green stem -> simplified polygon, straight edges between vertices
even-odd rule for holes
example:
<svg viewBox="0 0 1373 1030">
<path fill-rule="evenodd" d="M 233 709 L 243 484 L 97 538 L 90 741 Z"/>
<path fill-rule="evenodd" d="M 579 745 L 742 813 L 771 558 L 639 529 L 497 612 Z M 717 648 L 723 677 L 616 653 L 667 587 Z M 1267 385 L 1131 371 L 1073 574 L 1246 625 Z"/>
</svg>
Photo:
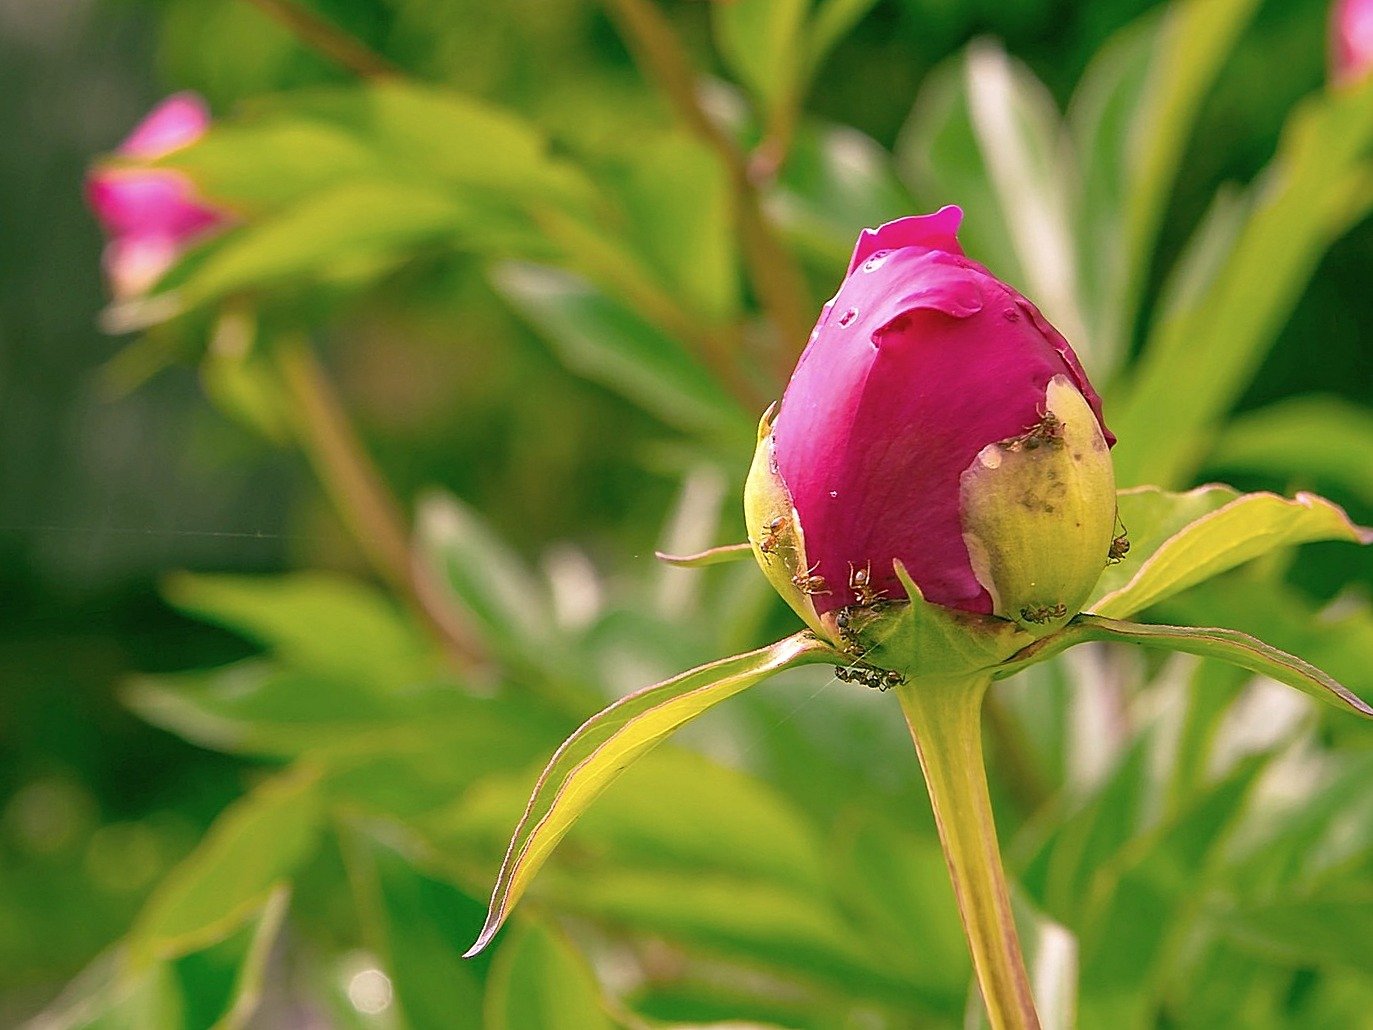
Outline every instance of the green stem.
<svg viewBox="0 0 1373 1030">
<path fill-rule="evenodd" d="M 898 696 L 917 749 L 978 980 L 991 1025 L 996 1030 L 1038 1030 L 1039 1023 L 1017 935 L 1006 880 L 999 853 L 983 758 L 980 713 L 990 676 L 977 676 L 969 678 L 913 681 L 898 688 Z"/>
<path fill-rule="evenodd" d="M 398 70 L 386 60 L 323 18 L 292 0 L 245 0 L 290 31 L 301 43 L 361 78 L 384 78 L 399 75 Z"/>
</svg>

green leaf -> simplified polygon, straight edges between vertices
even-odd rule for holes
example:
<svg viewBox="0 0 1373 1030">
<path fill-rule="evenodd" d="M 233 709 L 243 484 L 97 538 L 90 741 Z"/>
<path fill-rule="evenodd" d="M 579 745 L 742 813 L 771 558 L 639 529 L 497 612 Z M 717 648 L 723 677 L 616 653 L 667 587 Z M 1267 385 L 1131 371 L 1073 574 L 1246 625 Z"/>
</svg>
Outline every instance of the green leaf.
<svg viewBox="0 0 1373 1030">
<path fill-rule="evenodd" d="M 264 783 L 223 813 L 193 853 L 177 866 L 154 892 L 137 919 L 129 937 L 130 956 L 138 966 L 150 960 L 183 955 L 223 939 L 256 911 L 314 850 L 322 820 L 318 772 L 303 767 Z"/>
<path fill-rule="evenodd" d="M 148 306 L 161 299 L 186 311 L 236 293 L 303 279 L 322 281 L 339 274 L 347 276 L 428 242 L 474 239 L 482 230 L 498 238 L 502 227 L 493 221 L 493 212 L 435 189 L 378 180 L 355 180 L 309 195 L 290 207 L 235 230 L 218 243 L 173 292 L 149 299 Z"/>
<path fill-rule="evenodd" d="M 1290 500 L 1271 493 L 1240 494 L 1230 488 L 1212 485 L 1182 494 L 1173 494 L 1150 487 L 1119 492 L 1120 517 L 1130 531 L 1131 549 L 1124 562 L 1105 571 L 1085 609 L 1101 616 L 1120 617 L 1130 615 L 1240 564 L 1283 547 L 1319 540 L 1345 540 L 1363 544 L 1373 543 L 1373 532 L 1354 525 L 1340 507 L 1312 494 L 1300 493 Z"/>
<path fill-rule="evenodd" d="M 179 574 L 166 580 L 163 593 L 174 606 L 239 632 L 270 649 L 282 662 L 307 674 L 312 673 L 362 685 L 398 687 L 433 678 L 437 667 L 433 651 L 425 638 L 381 594 L 343 576 L 313 571 L 270 577 Z"/>
<path fill-rule="evenodd" d="M 449 884 L 422 873 L 407 856 L 386 843 L 359 833 L 344 837 L 345 857 L 371 941 L 383 959 L 407 1026 L 415 1030 L 442 1030 L 481 1027 L 482 987 L 472 963 L 465 963 L 452 945 L 481 915 L 481 905 Z"/>
<path fill-rule="evenodd" d="M 803 34 L 810 0 L 732 0 L 731 3 L 711 4 L 712 25 L 717 46 L 724 62 L 738 78 L 762 103 L 764 109 L 771 113 L 797 100 L 795 94 L 804 59 Z"/>
<path fill-rule="evenodd" d="M 856 26 L 875 5 L 877 0 L 820 0 L 813 13 L 809 30 L 809 41 L 806 57 L 806 78 L 813 76 L 835 45 Z"/>
<path fill-rule="evenodd" d="M 468 955 L 481 951 L 490 941 L 553 848 L 581 814 L 624 768 L 682 725 L 735 694 L 784 669 L 832 659 L 834 650 L 806 632 L 756 651 L 714 662 L 626 696 L 586 722 L 562 745 L 545 770 L 513 837 L 494 890 L 487 922 Z"/>
<path fill-rule="evenodd" d="M 1046 87 L 1028 70 L 991 42 L 979 41 L 971 45 L 952 70 L 936 73 L 922 91 L 898 146 L 898 163 L 921 201 L 957 197 L 969 216 L 966 231 L 961 233 L 969 253 L 1030 296 L 1078 350 L 1088 368 L 1097 368 L 1096 342 L 1085 331 L 1079 295 L 1076 244 L 1072 229 L 1074 213 L 1072 158 L 1060 114 Z"/>
<path fill-rule="evenodd" d="M 1251 213 L 1214 278 L 1190 305 L 1177 308 L 1154 325 L 1131 383 L 1113 411 L 1112 424 L 1121 441 L 1115 452 L 1118 479 L 1127 486 L 1150 481 L 1167 487 L 1186 479 L 1204 455 L 1210 432 L 1249 381 L 1327 247 L 1373 207 L 1373 172 L 1369 151 L 1373 144 L 1373 82 L 1372 78 L 1353 88 L 1325 91 L 1304 101 L 1288 119 L 1275 161 L 1254 186 Z"/>
<path fill-rule="evenodd" d="M 611 1030 L 615 1025 L 606 1013 L 599 984 L 587 963 L 573 948 L 551 930 L 537 923 L 526 923 L 501 947 L 492 965 L 484 1006 L 484 1026 L 489 1030 L 524 1030 L 536 1027 L 548 1030 Z"/>
<path fill-rule="evenodd" d="M 1222 660 L 1246 670 L 1266 676 L 1293 687 L 1323 702 L 1368 718 L 1373 718 L 1373 707 L 1320 670 L 1301 659 L 1272 647 L 1249 635 L 1231 629 L 1164 626 L 1125 622 L 1081 614 L 1057 636 L 1046 639 L 1045 655 L 1059 652 L 1078 643 L 1093 640 L 1107 640 L 1160 648 Z"/>
<path fill-rule="evenodd" d="M 1236 942 L 1263 955 L 1297 964 L 1348 968 L 1370 976 L 1373 972 L 1373 956 L 1369 952 L 1368 941 L 1373 939 L 1373 892 L 1365 886 L 1346 886 L 1304 897 L 1288 898 L 1260 907 L 1235 913 L 1226 922 L 1226 928 Z"/>
<path fill-rule="evenodd" d="M 1092 369 L 1097 375 L 1117 363 L 1128 344 L 1160 220 L 1199 109 L 1236 40 L 1258 6 L 1258 0 L 1186 0 L 1159 8 L 1119 32 L 1094 56 L 1074 94 L 1068 118 L 1080 166 L 1083 170 L 1082 269 L 1085 302 L 1091 309 L 1091 339 L 1106 360 Z"/>
<path fill-rule="evenodd" d="M 891 157 L 875 140 L 848 126 L 810 121 L 799 127 L 786 162 L 769 197 L 769 214 L 775 217 L 796 249 L 810 257 L 828 281 L 842 276 L 859 232 L 910 213 L 917 206 L 897 175 Z"/>
<path fill-rule="evenodd" d="M 79 974 L 57 999 L 27 1025 L 32 1030 L 142 1030 L 149 1027 L 178 1027 L 184 1025 L 182 1000 L 174 977 L 165 963 L 151 963 L 136 971 L 128 970 L 124 950 L 116 948 L 104 953 Z"/>
<path fill-rule="evenodd" d="M 740 285 L 734 241 L 733 204 L 727 175 L 716 153 L 683 132 L 636 140 L 618 192 L 630 235 L 649 262 L 689 307 L 709 322 L 723 324 L 736 317 L 740 303 Z"/>
<path fill-rule="evenodd" d="M 1366 407 L 1334 396 L 1299 396 L 1280 401 L 1265 408 L 1240 415 L 1225 426 L 1206 462 L 1209 466 L 1261 474 L 1304 485 L 1326 483 L 1341 486 L 1373 506 L 1373 465 L 1368 456 L 1373 453 L 1373 416 Z"/>
<path fill-rule="evenodd" d="M 705 432 L 733 441 L 753 439 L 752 420 L 728 397 L 706 369 L 680 343 L 627 308 L 575 276 L 546 267 L 509 263 L 498 266 L 491 274 L 495 288 L 546 337 L 568 368 L 625 396 L 668 423 L 691 432 Z"/>
<path fill-rule="evenodd" d="M 557 639 L 548 588 L 535 579 L 520 559 L 476 512 L 450 495 L 436 492 L 425 495 L 417 507 L 415 533 L 417 551 L 426 564 L 437 572 L 437 581 L 451 592 L 460 607 L 470 613 L 481 625 L 483 638 L 501 651 L 508 660 L 523 666 L 546 666 L 563 660 L 567 642 Z"/>
<path fill-rule="evenodd" d="M 267 962 L 278 937 L 288 906 L 290 891 L 283 885 L 272 892 L 256 918 L 228 938 L 205 949 L 180 956 L 171 965 L 184 999 L 184 1026 L 212 1026 L 216 1030 L 228 1030 L 246 1025 L 258 1006 Z"/>
</svg>

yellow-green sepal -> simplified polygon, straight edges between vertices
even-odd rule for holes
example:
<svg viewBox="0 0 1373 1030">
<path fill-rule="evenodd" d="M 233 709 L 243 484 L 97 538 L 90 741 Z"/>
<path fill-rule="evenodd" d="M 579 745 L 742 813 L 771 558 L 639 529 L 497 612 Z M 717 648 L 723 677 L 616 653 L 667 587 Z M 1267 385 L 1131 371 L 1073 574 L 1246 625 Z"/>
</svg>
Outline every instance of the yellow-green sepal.
<svg viewBox="0 0 1373 1030">
<path fill-rule="evenodd" d="M 806 558 L 803 531 L 790 494 L 777 471 L 773 454 L 772 417 L 777 407 L 774 403 L 760 419 L 757 446 L 744 490 L 744 511 L 749 543 L 760 569 L 777 592 L 812 630 L 826 639 L 835 639 L 820 619 L 810 595 L 798 585 L 797 579 L 803 580 L 809 568 Z"/>
<path fill-rule="evenodd" d="M 850 652 L 861 656 L 864 664 L 901 673 L 907 680 L 966 678 L 994 667 L 1033 642 L 1036 638 L 1011 620 L 953 609 L 927 602 L 900 560 L 893 562 L 895 572 L 909 600 L 867 608 L 855 606 L 843 610 L 847 627 L 837 626 L 838 612 L 825 615 L 831 639 L 839 637 Z"/>
<path fill-rule="evenodd" d="M 1079 390 L 1064 376 L 1056 376 L 1047 386 L 1044 421 L 1023 435 L 985 446 L 960 478 L 960 499 L 965 541 L 975 575 L 992 596 L 994 614 L 1014 621 L 1034 637 L 1044 637 L 1058 630 L 1080 611 L 1104 569 L 1115 533 L 1116 505 L 1114 473 L 1109 449 L 1094 413 Z"/>
</svg>

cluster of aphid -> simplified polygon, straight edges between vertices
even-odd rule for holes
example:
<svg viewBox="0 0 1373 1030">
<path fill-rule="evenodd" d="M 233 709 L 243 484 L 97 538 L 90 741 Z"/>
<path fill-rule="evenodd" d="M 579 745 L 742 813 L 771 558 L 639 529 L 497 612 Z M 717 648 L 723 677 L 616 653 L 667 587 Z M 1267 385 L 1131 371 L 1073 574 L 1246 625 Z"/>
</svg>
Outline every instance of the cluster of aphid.
<svg viewBox="0 0 1373 1030">
<path fill-rule="evenodd" d="M 859 664 L 848 666 L 838 666 L 835 671 L 835 678 L 843 682 L 855 682 L 869 688 L 884 691 L 899 686 L 905 682 L 905 678 L 899 673 L 893 670 L 884 670 Z"/>
<path fill-rule="evenodd" d="M 1062 446 L 1064 423 L 1050 410 L 1042 415 L 1037 423 L 1024 433 L 1005 442 L 1005 448 L 1011 451 L 1034 450 L 1047 445 Z"/>
</svg>

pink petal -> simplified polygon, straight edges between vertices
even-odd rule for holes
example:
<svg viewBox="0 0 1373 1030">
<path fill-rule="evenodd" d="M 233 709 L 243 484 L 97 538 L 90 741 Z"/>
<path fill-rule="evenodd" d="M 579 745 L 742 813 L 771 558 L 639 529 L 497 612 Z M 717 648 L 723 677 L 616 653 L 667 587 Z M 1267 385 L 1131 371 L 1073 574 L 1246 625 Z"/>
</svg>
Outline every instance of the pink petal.
<svg viewBox="0 0 1373 1030">
<path fill-rule="evenodd" d="M 221 212 L 197 199 L 194 187 L 182 174 L 169 170 L 105 169 L 90 174 L 86 185 L 87 201 L 108 235 L 115 237 L 131 234 L 165 235 L 175 239 L 189 239 L 220 225 L 226 220 Z"/>
<path fill-rule="evenodd" d="M 118 148 L 117 153 L 132 157 L 155 159 L 194 142 L 206 132 L 210 124 L 210 113 L 203 98 L 193 92 L 181 92 L 168 97 L 150 112 L 134 129 Z"/>
<path fill-rule="evenodd" d="M 865 229 L 860 232 L 847 273 L 851 275 L 859 264 L 880 251 L 891 251 L 905 247 L 918 247 L 942 251 L 961 256 L 963 252 L 956 236 L 963 217 L 962 209 L 955 205 L 948 205 L 930 215 L 908 216 L 884 224 L 876 229 Z"/>
</svg>

